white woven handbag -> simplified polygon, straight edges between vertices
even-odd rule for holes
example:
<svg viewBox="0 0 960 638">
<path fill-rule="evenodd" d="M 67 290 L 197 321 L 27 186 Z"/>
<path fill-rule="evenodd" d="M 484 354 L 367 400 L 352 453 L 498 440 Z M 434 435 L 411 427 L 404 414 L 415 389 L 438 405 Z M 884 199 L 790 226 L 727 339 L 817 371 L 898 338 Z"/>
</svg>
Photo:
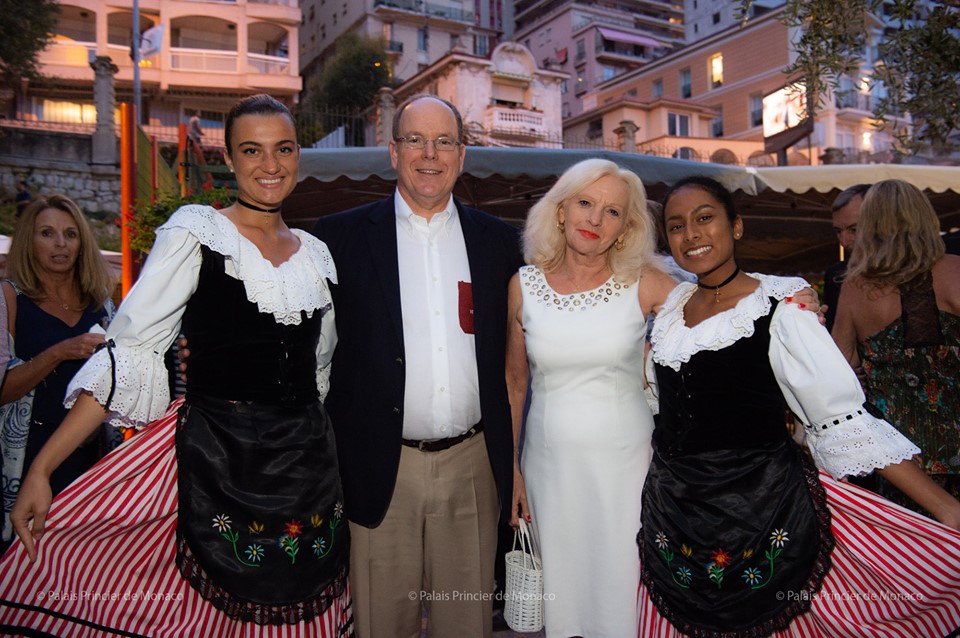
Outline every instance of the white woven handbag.
<svg viewBox="0 0 960 638">
<path fill-rule="evenodd" d="M 521 516 L 516 532 L 512 550 L 505 555 L 506 571 L 504 617 L 510 629 L 516 632 L 537 632 L 543 628 L 543 574 L 541 560 L 535 547 L 532 531 Z"/>
</svg>

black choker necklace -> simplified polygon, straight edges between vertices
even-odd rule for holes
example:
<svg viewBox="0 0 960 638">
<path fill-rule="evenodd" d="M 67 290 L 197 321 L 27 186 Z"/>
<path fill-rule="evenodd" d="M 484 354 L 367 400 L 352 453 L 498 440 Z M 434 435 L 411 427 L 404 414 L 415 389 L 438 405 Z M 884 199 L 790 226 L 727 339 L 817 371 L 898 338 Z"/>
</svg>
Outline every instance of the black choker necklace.
<svg viewBox="0 0 960 638">
<path fill-rule="evenodd" d="M 735 270 L 731 275 L 718 285 L 714 286 L 702 284 L 698 279 L 697 285 L 701 288 L 713 290 L 715 295 L 715 302 L 719 304 L 720 298 L 720 289 L 728 284 L 735 279 L 740 272 L 740 268 L 738 265 Z"/>
<path fill-rule="evenodd" d="M 238 196 L 236 202 L 245 207 L 259 212 L 270 213 L 276 213 L 280 212 L 282 206 L 278 206 L 274 208 L 262 208 L 255 205 L 249 203 Z"/>
</svg>

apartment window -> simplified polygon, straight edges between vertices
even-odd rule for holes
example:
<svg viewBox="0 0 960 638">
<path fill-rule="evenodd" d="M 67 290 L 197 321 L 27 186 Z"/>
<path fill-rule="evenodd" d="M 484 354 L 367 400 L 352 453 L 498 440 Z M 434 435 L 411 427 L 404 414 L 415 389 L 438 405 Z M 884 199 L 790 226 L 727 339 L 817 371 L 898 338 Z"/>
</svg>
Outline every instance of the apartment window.
<svg viewBox="0 0 960 638">
<path fill-rule="evenodd" d="M 578 95 L 586 91 L 587 89 L 585 78 L 582 72 L 577 73 L 576 83 L 575 90 Z"/>
<path fill-rule="evenodd" d="M 475 55 L 482 57 L 488 56 L 490 51 L 490 39 L 488 35 L 476 35 L 474 39 L 474 51 Z"/>
<path fill-rule="evenodd" d="M 315 19 L 315 7 L 311 5 L 309 12 L 308 20 L 311 22 Z"/>
<path fill-rule="evenodd" d="M 709 58 L 709 64 L 708 71 L 710 79 L 710 83 L 711 89 L 719 88 L 723 83 L 723 58 L 722 54 L 715 54 Z"/>
<path fill-rule="evenodd" d="M 692 96 L 692 80 L 690 67 L 680 70 L 680 96 L 683 98 L 688 98 Z"/>
<path fill-rule="evenodd" d="M 585 39 L 580 39 L 576 41 L 576 61 L 580 61 L 584 60 L 586 56 L 585 51 Z"/>
<path fill-rule="evenodd" d="M 717 12 L 712 15 L 713 25 L 717 25 L 720 23 L 721 17 L 720 13 L 718 12 Z"/>
<path fill-rule="evenodd" d="M 321 24 L 320 32 L 321 34 L 321 39 L 325 39 L 325 25 L 323 24 Z"/>
<path fill-rule="evenodd" d="M 602 137 L 603 133 L 602 119 L 593 119 L 588 124 L 587 137 L 591 139 Z"/>
<path fill-rule="evenodd" d="M 601 67 L 602 75 L 602 81 L 610 80 L 618 74 L 618 68 L 605 65 Z"/>
<path fill-rule="evenodd" d="M 337 23 L 337 15 L 338 14 L 334 13 L 332 15 L 332 21 L 335 26 Z"/>
<path fill-rule="evenodd" d="M 749 98 L 750 125 L 753 127 L 762 126 L 763 122 L 763 99 L 762 94 L 752 94 Z"/>
<path fill-rule="evenodd" d="M 560 91 L 562 95 L 566 95 L 568 92 L 568 81 L 565 79 L 560 81 Z"/>
<path fill-rule="evenodd" d="M 695 11 L 698 7 L 698 0 L 693 0 L 693 9 L 695 9 Z"/>
<path fill-rule="evenodd" d="M 697 34 L 698 34 L 699 30 L 699 24 L 695 23 L 694 24 L 694 33 Z"/>
<path fill-rule="evenodd" d="M 652 96 L 655 98 L 662 98 L 664 89 L 663 79 L 661 78 L 653 81 L 652 90 Z"/>
<path fill-rule="evenodd" d="M 713 137 L 723 137 L 723 114 L 722 107 L 716 107 L 717 113 L 716 117 L 712 120 L 711 125 L 711 132 Z"/>
<path fill-rule="evenodd" d="M 428 51 L 428 33 L 426 28 L 420 28 L 417 32 L 417 39 L 418 51 Z"/>
<path fill-rule="evenodd" d="M 627 91 L 627 95 L 631 97 L 635 97 L 639 94 L 637 88 L 632 88 Z"/>
<path fill-rule="evenodd" d="M 673 136 L 689 136 L 689 125 L 690 119 L 688 115 L 673 113 L 668 113 L 668 135 Z"/>
<path fill-rule="evenodd" d="M 450 42 L 449 47 L 451 50 L 457 47 L 459 43 L 459 36 L 455 35 L 456 34 L 451 34 L 450 37 Z"/>
</svg>

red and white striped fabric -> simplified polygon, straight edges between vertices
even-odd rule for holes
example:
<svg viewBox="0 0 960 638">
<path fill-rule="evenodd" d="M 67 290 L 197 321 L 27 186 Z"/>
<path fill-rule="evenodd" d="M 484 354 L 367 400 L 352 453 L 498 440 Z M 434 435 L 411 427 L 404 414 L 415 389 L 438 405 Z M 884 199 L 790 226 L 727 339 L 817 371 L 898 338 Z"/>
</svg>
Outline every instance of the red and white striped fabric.
<svg viewBox="0 0 960 638">
<path fill-rule="evenodd" d="M 334 638 L 352 633 L 349 587 L 324 615 L 310 623 L 264 627 L 231 619 L 206 601 L 182 579 L 175 563 L 175 536 L 177 517 L 177 468 L 174 438 L 177 414 L 182 399 L 171 404 L 167 414 L 99 462 L 59 496 L 52 505 L 38 549 L 37 563 L 30 563 L 20 543 L 16 542 L 0 563 L 0 634 L 13 627 L 28 628 L 59 636 L 99 638 L 114 636 L 149 636 L 153 638 L 211 637 Z"/>
<path fill-rule="evenodd" d="M 793 621 L 786 631 L 773 633 L 775 637 L 808 638 L 893 638 L 931 638 L 948 636 L 960 626 L 960 534 L 934 521 L 907 510 L 857 486 L 840 482 L 821 472 L 820 479 L 826 490 L 836 544 L 832 557 L 832 566 L 819 593 L 813 597 L 811 609 Z M 642 584 L 639 588 L 640 638 L 667 638 L 683 636 L 666 619 L 661 618 Z"/>
</svg>

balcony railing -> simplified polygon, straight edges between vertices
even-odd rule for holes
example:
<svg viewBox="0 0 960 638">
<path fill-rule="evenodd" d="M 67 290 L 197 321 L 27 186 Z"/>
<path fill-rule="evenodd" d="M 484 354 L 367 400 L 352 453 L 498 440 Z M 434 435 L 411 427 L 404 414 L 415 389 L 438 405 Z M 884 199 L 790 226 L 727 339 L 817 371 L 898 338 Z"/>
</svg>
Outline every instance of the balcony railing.
<svg viewBox="0 0 960 638">
<path fill-rule="evenodd" d="M 596 47 L 596 57 L 609 56 L 614 56 L 632 59 L 638 61 L 647 61 L 651 59 L 646 53 L 643 47 L 624 46 L 618 47 L 606 43 Z"/>
<path fill-rule="evenodd" d="M 425 4 L 425 13 L 429 15 L 446 18 L 454 21 L 470 23 L 474 23 L 474 13 L 466 10 L 434 4 L 429 2 Z"/>
<path fill-rule="evenodd" d="M 835 95 L 835 101 L 837 108 L 850 108 L 859 110 L 872 112 L 872 95 L 856 92 L 849 92 Z"/>
<path fill-rule="evenodd" d="M 94 134 L 97 125 L 92 122 L 62 122 L 46 120 L 23 120 L 3 119 L 0 126 L 14 128 L 80 134 Z M 140 126 L 148 136 L 156 136 L 159 143 L 178 144 L 179 126 L 149 125 Z M 203 146 L 207 148 L 224 148 L 224 128 L 204 127 L 203 132 Z M 120 124 L 118 119 L 114 126 L 117 137 L 120 135 Z"/>
<path fill-rule="evenodd" d="M 399 9 L 425 15 L 438 17 L 460 22 L 473 24 L 474 20 L 474 13 L 471 11 L 466 11 L 462 9 L 432 3 L 421 0 L 375 0 L 375 7 L 380 6 Z"/>
<path fill-rule="evenodd" d="M 171 66 L 174 70 L 237 73 L 237 51 L 224 51 L 203 49 L 171 48 Z M 96 44 L 77 42 L 70 43 L 58 42 L 43 50 L 41 62 L 45 64 L 81 67 L 89 67 L 89 56 L 96 51 Z M 291 69 L 288 57 L 248 53 L 248 71 L 254 73 L 287 75 Z M 120 69 L 132 66 L 129 47 L 110 44 L 108 50 L 111 59 Z M 159 56 L 154 56 L 140 63 L 142 67 L 149 67 L 159 63 Z"/>
<path fill-rule="evenodd" d="M 90 54 L 96 52 L 96 42 L 66 42 L 60 41 L 54 42 L 41 53 L 41 63 L 45 64 L 80 67 L 88 67 L 90 62 Z"/>
<path fill-rule="evenodd" d="M 289 70 L 289 59 L 285 57 L 248 53 L 248 67 L 250 72 L 268 74 L 279 74 L 286 75 Z"/>
<path fill-rule="evenodd" d="M 402 41 L 391 40 L 387 42 L 387 51 L 392 52 L 399 53 L 403 53 L 404 45 Z"/>
<path fill-rule="evenodd" d="M 544 137 L 547 133 L 543 113 L 525 108 L 513 108 L 493 105 L 487 109 L 487 128 L 493 135 L 500 135 L 534 137 Z"/>
<path fill-rule="evenodd" d="M 185 71 L 219 72 L 236 73 L 238 55 L 236 51 L 222 51 L 202 49 L 178 48 L 171 48 L 171 67 L 176 70 Z"/>
<path fill-rule="evenodd" d="M 375 6 L 382 6 L 417 12 L 422 12 L 422 0 L 375 0 Z"/>
</svg>

